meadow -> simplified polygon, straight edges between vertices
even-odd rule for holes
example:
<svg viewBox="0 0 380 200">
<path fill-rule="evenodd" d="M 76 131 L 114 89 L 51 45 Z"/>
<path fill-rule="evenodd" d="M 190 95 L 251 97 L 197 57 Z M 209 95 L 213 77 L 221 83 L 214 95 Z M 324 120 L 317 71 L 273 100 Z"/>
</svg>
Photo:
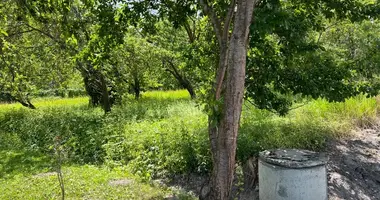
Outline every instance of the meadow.
<svg viewBox="0 0 380 200">
<path fill-rule="evenodd" d="M 43 98 L 32 101 L 37 107 L 36 111 L 27 109 L 18 104 L 0 104 L 0 199 L 56 199 L 61 196 L 56 175 L 52 174 L 57 165 L 57 159 L 62 161 L 66 195 L 67 199 L 161 199 L 174 194 L 184 199 L 194 199 L 194 195 L 180 189 L 155 184 L 154 180 L 179 174 L 195 174 L 207 176 L 211 168 L 207 129 L 207 116 L 202 110 L 202 106 L 191 100 L 186 91 L 162 91 L 146 92 L 139 101 L 131 99 L 118 106 L 114 107 L 111 113 L 105 115 L 101 109 L 88 107 L 88 97 L 72 98 Z M 350 130 L 376 123 L 378 108 L 377 98 L 366 98 L 361 95 L 347 100 L 341 103 L 330 103 L 322 99 L 304 102 L 301 106 L 297 105 L 287 116 L 281 117 L 271 112 L 257 109 L 247 102 L 244 105 L 238 142 L 237 159 L 240 165 L 264 149 L 279 148 L 301 148 L 319 151 L 323 151 L 327 140 L 334 138 L 350 137 Z M 110 184 L 116 180 L 127 180 L 128 184 Z M 57 147 L 62 151 L 62 155 L 57 158 Z"/>
</svg>

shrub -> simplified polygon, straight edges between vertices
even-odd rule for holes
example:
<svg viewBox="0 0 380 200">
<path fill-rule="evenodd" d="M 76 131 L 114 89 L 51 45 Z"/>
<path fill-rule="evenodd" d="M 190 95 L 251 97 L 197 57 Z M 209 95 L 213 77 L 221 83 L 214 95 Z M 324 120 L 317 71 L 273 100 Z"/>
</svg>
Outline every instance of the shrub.
<svg viewBox="0 0 380 200">
<path fill-rule="evenodd" d="M 98 131 L 102 128 L 102 115 L 100 111 L 91 111 L 86 108 L 73 109 L 57 108 L 52 107 L 36 110 L 16 109 L 8 113 L 0 119 L 0 132 L 3 134 L 10 134 L 17 135 L 25 148 L 37 150 L 43 152 L 49 152 L 53 143 L 53 137 L 60 136 L 64 142 L 64 146 L 68 153 L 69 158 L 78 162 L 100 162 L 104 156 L 101 147 L 104 137 L 102 131 Z"/>
<path fill-rule="evenodd" d="M 125 124 L 124 134 L 118 135 L 111 135 L 108 139 L 108 143 L 104 145 L 107 153 L 107 163 L 111 165 L 127 165 L 134 172 L 147 179 L 154 177 L 176 173 L 189 173 L 193 172 L 200 173 L 206 173 L 210 168 L 210 159 L 208 150 L 208 146 L 206 122 L 206 116 L 191 104 L 184 105 L 183 102 L 173 104 L 163 115 L 152 114 L 150 109 L 145 110 L 147 120 L 141 121 L 139 117 L 135 122 Z M 179 108 L 182 108 L 181 112 Z"/>
<path fill-rule="evenodd" d="M 68 161 L 79 163 L 105 163 L 110 166 L 126 166 L 135 173 L 146 179 L 180 173 L 208 173 L 211 168 L 211 162 L 207 130 L 207 117 L 195 103 L 190 100 L 186 92 L 182 91 L 178 92 L 173 91 L 168 93 L 162 92 L 145 93 L 139 101 L 129 100 L 122 105 L 115 106 L 110 114 L 104 115 L 100 108 L 89 108 L 87 104 L 88 98 L 60 99 L 36 99 L 37 110 L 30 110 L 23 108 L 17 104 L 0 105 L 0 149 L 21 148 L 36 150 L 45 153 L 50 153 L 54 137 L 61 136 Z M 300 148 L 314 150 L 319 150 L 323 149 L 329 137 L 337 137 L 348 136 L 349 131 L 356 125 L 365 126 L 375 122 L 378 108 L 376 99 L 368 99 L 362 96 L 349 99 L 343 103 L 329 103 L 322 99 L 312 101 L 300 108 L 293 110 L 285 117 L 280 117 L 268 111 L 259 110 L 246 103 L 243 109 L 240 133 L 238 139 L 237 158 L 239 162 L 244 163 L 249 157 L 256 156 L 261 150 L 275 148 Z"/>
</svg>

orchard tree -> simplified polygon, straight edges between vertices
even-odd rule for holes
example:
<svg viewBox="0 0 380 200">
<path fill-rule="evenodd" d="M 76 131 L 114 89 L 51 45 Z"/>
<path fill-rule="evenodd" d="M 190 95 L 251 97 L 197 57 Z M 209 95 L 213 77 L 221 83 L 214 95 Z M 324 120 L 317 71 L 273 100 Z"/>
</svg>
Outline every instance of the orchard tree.
<svg viewBox="0 0 380 200">
<path fill-rule="evenodd" d="M 0 22 L 3 29 L 0 38 L 1 42 L 0 59 L 0 87 L 2 94 L 7 96 L 9 101 L 15 101 L 20 103 L 24 106 L 33 109 L 36 107 L 31 103 L 30 98 L 41 90 L 58 89 L 63 87 L 70 78 L 72 63 L 67 57 L 66 52 L 62 51 L 56 43 L 46 38 L 42 38 L 32 21 L 26 19 L 22 20 L 17 9 L 15 4 L 9 3 L 0 8 L 4 14 L 4 18 Z"/>
<path fill-rule="evenodd" d="M 114 47 L 122 42 L 124 34 L 124 26 L 117 23 L 117 9 L 111 4 L 99 4 L 93 1 L 73 1 L 69 0 L 59 1 L 45 1 L 47 0 L 31 1 L 9 1 L 18 4 L 18 18 L 25 24 L 29 21 L 33 22 L 34 26 L 30 26 L 34 31 L 39 32 L 41 36 L 49 39 L 57 44 L 60 48 L 66 52 L 69 57 L 75 64 L 75 68 L 81 73 L 87 94 L 90 96 L 90 104 L 95 106 L 101 105 L 105 113 L 109 112 L 114 101 L 111 96 L 112 81 L 105 76 L 106 71 L 105 67 L 109 65 L 108 60 L 111 52 Z"/>
<path fill-rule="evenodd" d="M 320 34 L 320 42 L 331 52 L 333 52 L 337 59 L 343 61 L 346 65 L 350 66 L 354 73 L 357 73 L 357 78 L 367 81 L 373 80 L 380 73 L 380 52 L 378 51 L 380 46 L 380 40 L 378 33 L 380 30 L 380 20 L 370 19 L 364 21 L 353 23 L 349 21 L 343 21 L 339 23 L 335 22 L 331 23 L 329 27 L 325 32 Z"/>
<path fill-rule="evenodd" d="M 162 64 L 160 58 L 161 54 L 163 50 L 155 46 L 142 37 L 138 30 L 135 28 L 131 27 L 125 37 L 123 43 L 113 50 L 110 60 L 114 65 L 109 68 L 108 76 L 111 77 L 117 86 L 116 91 L 122 96 L 129 92 L 134 94 L 136 100 L 140 99 L 141 92 L 149 88 L 156 88 L 160 86 L 159 80 L 160 74 L 163 72 L 160 69 Z"/>
<path fill-rule="evenodd" d="M 199 16 L 190 16 L 180 27 L 176 27 L 166 20 L 160 22 L 156 24 L 156 31 L 148 36 L 150 42 L 154 45 L 162 49 L 159 56 L 161 57 L 163 69 L 175 78 L 178 82 L 180 86 L 188 91 L 192 99 L 196 98 L 198 92 L 208 84 L 215 68 L 215 61 L 217 56 L 216 45 L 213 35 L 212 28 L 210 28 L 207 18 Z"/>
<path fill-rule="evenodd" d="M 189 44 L 188 40 L 187 35 L 190 34 L 189 38 L 192 38 L 193 34 L 193 30 L 190 26 L 187 34 L 185 30 L 181 28 L 177 28 L 173 27 L 168 21 L 163 21 L 156 24 L 156 31 L 148 36 L 153 45 L 154 45 L 161 49 L 160 56 L 163 70 L 168 73 L 178 81 L 179 85 L 187 90 L 192 98 L 196 98 L 196 94 L 194 86 L 193 77 L 189 77 L 191 70 L 184 70 L 187 64 L 184 60 L 182 56 L 185 49 Z"/>
<path fill-rule="evenodd" d="M 324 1 L 312 3 L 308 2 L 275 1 L 269 6 L 261 4 L 256 8 L 255 22 L 252 27 L 246 79 L 247 87 L 246 97 L 259 108 L 273 110 L 283 115 L 288 112 L 293 100 L 288 95 L 301 95 L 313 98 L 325 98 L 330 101 L 342 101 L 348 97 L 363 93 L 373 95 L 377 93 L 378 84 L 374 76 L 368 76 L 370 72 L 374 72 L 378 67 L 374 66 L 372 51 L 356 47 L 361 43 L 352 44 L 347 43 L 355 38 L 350 36 L 357 32 L 363 31 L 356 25 L 357 31 L 348 31 L 344 33 L 331 35 L 331 31 L 337 28 L 344 31 L 344 27 L 337 25 L 345 21 L 350 20 L 349 24 L 356 24 L 360 21 L 377 17 L 375 14 L 371 14 L 371 9 L 359 1 L 349 3 L 337 2 L 333 4 Z M 368 36 L 356 34 L 356 40 L 367 40 L 371 44 L 376 41 L 367 27 Z M 357 59 L 353 59 L 347 54 L 341 54 L 353 48 L 357 50 Z M 360 50 L 364 50 L 361 55 L 368 55 L 366 59 L 361 60 L 373 61 L 365 63 L 359 62 Z M 328 42 L 325 37 L 332 39 L 337 38 L 332 42 Z M 336 11 L 329 13 L 333 7 Z M 372 25 L 373 31 L 375 31 L 375 25 Z M 361 70 L 358 68 L 366 68 Z"/>
</svg>

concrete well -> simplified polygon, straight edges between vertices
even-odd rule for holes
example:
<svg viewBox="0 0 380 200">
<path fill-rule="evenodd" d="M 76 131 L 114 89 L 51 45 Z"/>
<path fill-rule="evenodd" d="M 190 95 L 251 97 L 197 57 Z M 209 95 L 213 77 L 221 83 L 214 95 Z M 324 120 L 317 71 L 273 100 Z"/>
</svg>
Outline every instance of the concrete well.
<svg viewBox="0 0 380 200">
<path fill-rule="evenodd" d="M 270 150 L 261 152 L 259 158 L 259 194 L 260 200 L 327 200 L 327 187 L 326 158 L 324 154 L 314 152 L 305 150 L 289 149 L 277 149 L 275 150 Z"/>
</svg>

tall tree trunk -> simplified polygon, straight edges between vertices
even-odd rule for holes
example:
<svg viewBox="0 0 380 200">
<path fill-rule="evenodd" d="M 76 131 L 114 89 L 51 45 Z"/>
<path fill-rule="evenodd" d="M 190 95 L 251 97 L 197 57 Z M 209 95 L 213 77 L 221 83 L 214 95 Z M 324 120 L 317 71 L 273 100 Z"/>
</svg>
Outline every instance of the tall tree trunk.
<svg viewBox="0 0 380 200">
<path fill-rule="evenodd" d="M 89 101 L 92 106 L 97 106 L 101 105 L 105 113 L 107 113 L 111 111 L 111 107 L 114 101 L 110 98 L 110 91 L 108 91 L 108 86 L 105 77 L 102 73 L 102 72 L 97 69 L 96 69 L 89 63 L 84 63 L 78 62 L 77 65 L 79 71 L 80 71 L 83 78 L 84 83 L 87 94 L 90 96 L 90 101 Z"/>
<path fill-rule="evenodd" d="M 229 44 L 225 35 L 221 36 L 219 42 L 221 44 L 219 68 L 217 76 L 216 89 L 216 98 L 218 101 L 223 87 L 224 90 L 223 97 L 223 107 L 221 111 L 221 119 L 215 123 L 215 116 L 210 116 L 209 123 L 209 134 L 212 151 L 213 165 L 213 169 L 211 177 L 210 192 L 208 199 L 217 200 L 226 200 L 231 198 L 231 190 L 234 176 L 237 139 L 243 100 L 244 92 L 245 73 L 249 28 L 251 23 L 255 0 L 236 0 L 236 10 L 232 33 L 230 37 Z M 235 4 L 231 7 L 235 10 Z M 225 52 L 228 52 L 226 60 L 226 57 Z M 226 72 L 226 79 L 223 77 Z M 223 32 L 228 31 L 226 28 Z M 228 45 L 223 46 L 224 43 Z M 224 83 L 222 87 L 222 81 Z"/>
</svg>

